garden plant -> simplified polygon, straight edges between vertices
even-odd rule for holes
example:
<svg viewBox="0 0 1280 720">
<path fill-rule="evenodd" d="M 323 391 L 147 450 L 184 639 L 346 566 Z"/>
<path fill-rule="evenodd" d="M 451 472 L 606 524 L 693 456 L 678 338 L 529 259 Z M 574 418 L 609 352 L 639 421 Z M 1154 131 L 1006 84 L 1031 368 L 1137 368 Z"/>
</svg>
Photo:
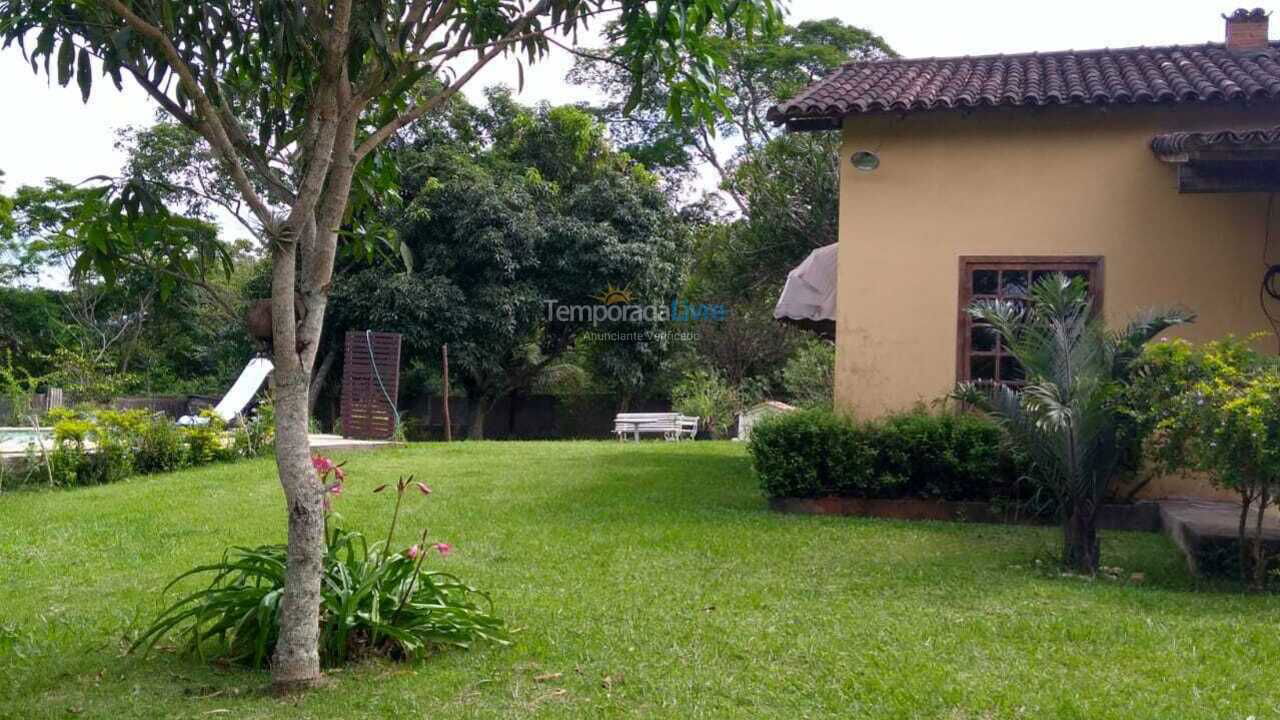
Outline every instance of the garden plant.
<svg viewBox="0 0 1280 720">
<path fill-rule="evenodd" d="M 315 456 L 312 464 L 325 486 L 325 550 L 322 581 L 319 648 L 322 665 L 331 667 L 372 655 L 400 659 L 421 659 L 428 651 L 445 646 L 468 647 L 479 639 L 506 645 L 509 637 L 502 621 L 493 615 L 489 597 L 446 572 L 423 569 L 428 554 L 449 555 L 453 548 L 446 542 L 428 543 L 428 530 L 424 527 L 417 542 L 401 550 L 392 551 L 405 493 L 430 495 L 432 489 L 412 476 L 402 477 L 393 485 L 395 499 L 386 540 L 370 543 L 364 534 L 341 527 L 332 510 L 332 501 L 343 493 L 347 476 L 342 466 L 325 457 Z M 287 549 L 281 545 L 228 548 L 220 561 L 188 570 L 168 584 L 166 591 L 194 576 L 212 577 L 208 587 L 186 595 L 169 606 L 132 644 L 132 649 L 150 651 L 158 641 L 176 632 L 185 638 L 184 649 L 193 655 L 216 657 L 257 668 L 266 666 L 278 641 Z M 372 491 L 379 494 L 390 486 L 381 484 Z"/>
<path fill-rule="evenodd" d="M 1238 494 L 1241 503 L 1238 526 L 1239 572 L 1250 588 L 1261 591 L 1266 585 L 1269 566 L 1263 535 L 1264 518 L 1269 505 L 1280 499 L 1280 366 L 1275 357 L 1263 355 L 1246 340 L 1229 338 L 1196 346 L 1184 340 L 1161 341 L 1147 348 L 1138 364 L 1129 402 L 1137 419 L 1151 435 L 1151 455 L 1164 472 L 1203 471 L 1218 486 Z"/>
<path fill-rule="evenodd" d="M 1026 383 L 1017 385 L 984 381 L 961 383 L 954 397 L 997 418 L 1031 462 L 1031 477 L 1054 494 L 1063 520 L 1062 566 L 1076 572 L 1093 576 L 1101 563 L 1096 519 L 1100 506 L 1122 471 L 1134 461 L 1138 427 L 1125 412 L 1122 398 L 1144 344 L 1171 326 L 1195 319 L 1189 311 L 1177 309 L 1144 311 L 1120 331 L 1108 330 L 1083 280 L 1054 272 L 1033 283 L 1028 300 L 986 300 L 975 302 L 968 311 L 975 320 L 989 324 L 1024 370 Z"/>
</svg>

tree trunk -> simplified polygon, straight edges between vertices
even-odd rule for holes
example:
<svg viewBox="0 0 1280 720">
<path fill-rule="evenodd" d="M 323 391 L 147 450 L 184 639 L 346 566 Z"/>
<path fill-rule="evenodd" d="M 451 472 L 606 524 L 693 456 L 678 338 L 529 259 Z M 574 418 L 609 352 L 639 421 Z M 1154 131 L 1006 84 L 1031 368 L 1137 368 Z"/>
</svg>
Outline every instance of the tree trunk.
<svg viewBox="0 0 1280 720">
<path fill-rule="evenodd" d="M 482 396 L 474 399 L 471 403 L 467 437 L 470 440 L 484 440 L 484 428 L 487 415 L 492 403 L 487 397 Z"/>
<path fill-rule="evenodd" d="M 315 372 L 309 391 L 309 399 L 308 404 L 309 416 L 314 416 L 318 400 L 324 388 L 336 356 L 336 351 L 331 347 L 326 352 Z"/>
<path fill-rule="evenodd" d="M 308 376 L 304 373 L 276 370 L 276 461 L 287 505 L 288 544 L 284 591 L 281 599 L 279 636 L 272 660 L 273 683 L 278 692 L 313 687 L 321 677 L 318 651 L 320 594 L 324 541 L 323 489 L 311 465 L 308 437 Z"/>
<path fill-rule="evenodd" d="M 1264 487 L 1257 505 L 1257 514 L 1253 544 L 1253 576 L 1252 589 L 1256 591 L 1263 591 L 1266 586 L 1268 565 L 1263 533 L 1265 511 L 1271 500 L 1268 490 Z"/>
<path fill-rule="evenodd" d="M 1250 548 L 1247 531 L 1249 514 L 1253 499 L 1251 494 L 1242 492 L 1241 503 L 1241 510 L 1238 522 L 1238 546 L 1240 569 L 1240 578 L 1247 586 L 1250 581 Z"/>
<path fill-rule="evenodd" d="M 319 273 L 305 272 L 299 284 L 297 255 L 302 248 L 304 264 L 308 253 L 318 252 L 314 245 L 326 238 L 318 237 L 314 219 L 305 220 L 293 241 L 276 240 L 273 244 L 272 290 L 273 351 L 276 398 L 276 464 L 286 503 L 288 539 L 284 588 L 280 602 L 278 639 L 272 658 L 273 689 L 283 694 L 313 687 L 321 680 L 319 649 L 319 612 L 324 543 L 323 487 L 312 466 L 308 436 L 311 373 L 324 312 L 324 298 L 296 292 L 300 283 L 305 291 Z M 296 305 L 300 300 L 310 303 L 300 322 Z"/>
<path fill-rule="evenodd" d="M 1088 502 L 1081 502 L 1073 505 L 1064 527 L 1063 565 L 1068 570 L 1087 575 L 1095 575 L 1098 569 L 1100 560 L 1100 549 L 1097 532 L 1097 520 L 1096 504 Z"/>
</svg>

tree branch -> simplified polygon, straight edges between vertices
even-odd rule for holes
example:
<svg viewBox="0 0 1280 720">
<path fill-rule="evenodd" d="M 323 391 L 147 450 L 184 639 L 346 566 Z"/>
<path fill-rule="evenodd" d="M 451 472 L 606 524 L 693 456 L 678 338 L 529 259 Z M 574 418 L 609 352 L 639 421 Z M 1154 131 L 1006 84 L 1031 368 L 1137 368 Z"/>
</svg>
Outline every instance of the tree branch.
<svg viewBox="0 0 1280 720">
<path fill-rule="evenodd" d="M 550 0 L 541 0 L 517 20 L 505 36 L 493 42 L 474 64 L 445 89 L 377 129 L 360 143 L 354 154 L 354 164 L 358 165 L 370 152 L 384 142 L 397 131 L 443 103 L 460 90 L 477 73 L 504 49 L 524 35 L 524 30 L 533 19 L 550 7 Z"/>
<path fill-rule="evenodd" d="M 200 86 L 191 69 L 183 59 L 170 39 L 161 29 L 140 17 L 120 0 L 104 0 L 107 6 L 137 32 L 158 45 L 167 62 L 178 77 L 185 90 L 193 99 L 199 112 L 200 119 L 195 129 L 207 138 L 215 151 L 227 165 L 233 181 L 259 220 L 265 223 L 272 217 L 269 208 L 255 190 L 244 168 L 213 104 Z"/>
</svg>

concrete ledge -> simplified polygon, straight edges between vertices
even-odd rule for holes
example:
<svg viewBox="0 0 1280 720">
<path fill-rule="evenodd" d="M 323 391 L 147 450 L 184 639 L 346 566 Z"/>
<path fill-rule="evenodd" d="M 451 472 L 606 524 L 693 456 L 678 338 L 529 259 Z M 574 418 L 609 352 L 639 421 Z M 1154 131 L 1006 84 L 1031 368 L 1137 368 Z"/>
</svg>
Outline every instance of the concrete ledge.
<svg viewBox="0 0 1280 720">
<path fill-rule="evenodd" d="M 949 501 L 917 498 L 891 499 L 824 497 L 820 498 L 770 498 L 769 507 L 774 511 L 799 514 L 856 516 L 911 520 L 934 520 L 996 524 L 1055 525 L 1056 519 L 1020 513 L 1004 504 L 974 501 Z M 1132 504 L 1104 505 L 1099 512 L 1099 525 L 1100 529 L 1154 532 L 1161 530 L 1161 518 L 1158 504 L 1152 502 L 1143 501 Z"/>
<path fill-rule="evenodd" d="M 1238 502 L 1187 498 L 1162 500 L 1160 504 L 1161 519 L 1168 535 L 1186 556 L 1189 570 L 1196 576 L 1239 578 L 1240 570 L 1238 523 L 1241 507 Z M 1263 536 L 1264 544 L 1274 564 L 1280 559 L 1280 513 L 1273 506 L 1264 517 Z M 1256 510 L 1251 510 L 1249 521 L 1251 534 L 1257 515 Z"/>
</svg>

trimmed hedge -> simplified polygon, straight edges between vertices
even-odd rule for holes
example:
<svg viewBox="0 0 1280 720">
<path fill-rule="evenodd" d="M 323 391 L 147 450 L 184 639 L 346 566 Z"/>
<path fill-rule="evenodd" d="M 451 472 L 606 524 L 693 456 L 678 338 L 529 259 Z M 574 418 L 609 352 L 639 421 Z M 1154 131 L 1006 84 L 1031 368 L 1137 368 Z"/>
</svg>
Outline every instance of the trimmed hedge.
<svg viewBox="0 0 1280 720">
<path fill-rule="evenodd" d="M 1003 431 L 991 420 L 968 414 L 931 414 L 916 411 L 861 424 L 827 411 L 808 410 L 780 415 L 763 421 L 752 429 L 749 451 L 764 492 L 768 497 L 800 497 L 931 498 L 956 501 L 1025 498 L 1034 492 L 1023 480 L 1025 463 L 1011 453 L 1003 441 Z"/>
</svg>

